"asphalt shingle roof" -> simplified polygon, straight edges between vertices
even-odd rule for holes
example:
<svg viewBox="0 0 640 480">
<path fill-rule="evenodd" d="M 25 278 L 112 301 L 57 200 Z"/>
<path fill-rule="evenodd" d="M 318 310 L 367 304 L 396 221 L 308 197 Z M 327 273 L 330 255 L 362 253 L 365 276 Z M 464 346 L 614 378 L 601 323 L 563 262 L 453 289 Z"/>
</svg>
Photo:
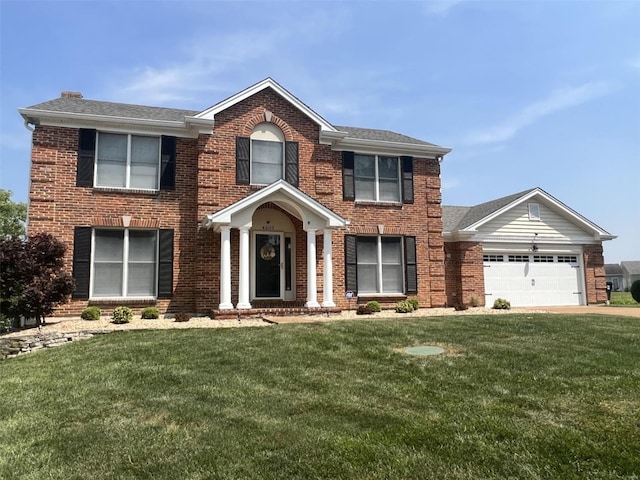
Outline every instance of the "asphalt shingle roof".
<svg viewBox="0 0 640 480">
<path fill-rule="evenodd" d="M 640 261 L 623 261 L 622 263 L 621 261 L 621 266 L 631 275 L 640 275 Z"/>
<path fill-rule="evenodd" d="M 141 119 L 182 122 L 185 116 L 196 116 L 200 111 L 138 105 L 92 100 L 74 97 L 61 97 L 28 107 L 29 110 L 36 110 L 57 113 L 71 113 L 134 119 Z M 405 144 L 436 146 L 431 143 L 391 131 L 356 127 L 340 126 L 334 126 L 338 130 L 348 132 L 349 137 L 366 140 L 383 141 Z"/>
<path fill-rule="evenodd" d="M 28 107 L 29 109 L 60 113 L 71 113 L 128 118 L 168 121 L 183 121 L 185 116 L 192 116 L 198 113 L 197 111 L 137 105 L 91 100 L 82 98 L 68 97 L 61 97 L 55 99 Z"/>
<path fill-rule="evenodd" d="M 334 125 L 335 128 L 340 131 L 348 131 L 349 137 L 366 140 L 383 141 L 408 144 L 414 144 L 436 146 L 435 144 L 431 143 L 391 131 L 385 130 L 362 128 L 358 127 L 340 126 Z"/>
<path fill-rule="evenodd" d="M 457 230 L 461 230 L 475 223 L 511 203 L 535 189 L 529 189 L 518 193 L 503 197 L 471 207 L 451 206 L 447 206 L 443 205 L 443 230 L 446 232 L 452 232 Z"/>
<path fill-rule="evenodd" d="M 606 275 L 622 275 L 623 273 L 621 265 L 617 264 L 605 264 L 604 266 Z"/>
</svg>

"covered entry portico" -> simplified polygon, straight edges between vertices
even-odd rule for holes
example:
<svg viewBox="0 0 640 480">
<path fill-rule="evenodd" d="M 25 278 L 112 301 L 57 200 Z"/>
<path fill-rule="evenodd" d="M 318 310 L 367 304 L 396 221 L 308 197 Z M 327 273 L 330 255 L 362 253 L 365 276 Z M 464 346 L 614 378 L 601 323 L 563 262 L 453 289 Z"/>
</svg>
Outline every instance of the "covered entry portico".
<svg viewBox="0 0 640 480">
<path fill-rule="evenodd" d="M 347 223 L 344 219 L 285 181 L 280 180 L 215 213 L 206 215 L 202 223 L 203 228 L 212 229 L 221 234 L 220 263 L 220 297 L 219 310 L 232 310 L 231 243 L 231 229 L 239 230 L 238 267 L 238 301 L 234 308 L 244 310 L 252 308 L 251 299 L 272 298 L 286 301 L 296 299 L 287 296 L 284 288 L 287 284 L 287 274 L 295 275 L 295 265 L 287 254 L 286 248 L 291 248 L 291 236 L 287 236 L 286 227 L 278 226 L 277 222 L 267 228 L 254 225 L 257 210 L 265 204 L 271 203 L 301 221 L 306 235 L 306 308 L 335 307 L 333 296 L 333 272 L 332 231 L 342 227 Z M 316 251 L 316 237 L 321 231 L 323 235 L 323 286 L 322 305 L 318 301 Z"/>
</svg>

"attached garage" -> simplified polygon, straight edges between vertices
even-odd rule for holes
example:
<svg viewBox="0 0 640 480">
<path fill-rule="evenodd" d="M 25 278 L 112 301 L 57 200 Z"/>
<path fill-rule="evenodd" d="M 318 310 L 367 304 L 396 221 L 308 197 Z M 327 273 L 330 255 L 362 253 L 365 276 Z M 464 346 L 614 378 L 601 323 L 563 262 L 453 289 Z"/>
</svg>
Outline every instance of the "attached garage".
<svg viewBox="0 0 640 480">
<path fill-rule="evenodd" d="M 471 207 L 443 206 L 443 234 L 445 242 L 445 272 L 447 303 L 451 305 L 478 303 L 490 306 L 497 298 L 507 299 L 514 307 L 580 305 L 606 302 L 606 282 L 602 243 L 615 237 L 539 188 L 529 190 Z"/>
<path fill-rule="evenodd" d="M 501 253 L 484 253 L 483 260 L 485 298 L 487 304 L 491 304 L 498 298 L 508 299 L 513 306 L 539 306 L 580 305 L 584 304 L 583 293 L 584 278 L 581 263 L 582 254 L 556 254 L 548 253 L 542 254 L 527 252 L 516 253 L 503 252 Z"/>
</svg>

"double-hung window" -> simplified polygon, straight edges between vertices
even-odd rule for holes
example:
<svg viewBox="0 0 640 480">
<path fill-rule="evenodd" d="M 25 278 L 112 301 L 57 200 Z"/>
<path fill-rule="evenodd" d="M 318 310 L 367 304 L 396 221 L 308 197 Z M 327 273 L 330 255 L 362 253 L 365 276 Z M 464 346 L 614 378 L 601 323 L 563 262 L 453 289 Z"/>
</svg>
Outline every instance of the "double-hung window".
<svg viewBox="0 0 640 480">
<path fill-rule="evenodd" d="M 270 184 L 280 179 L 284 178 L 284 137 L 281 130 L 273 124 L 264 122 L 255 127 L 251 136 L 251 183 L 262 185 Z"/>
<path fill-rule="evenodd" d="M 355 200 L 386 202 L 401 202 L 400 166 L 399 158 L 386 156 L 354 154 Z"/>
<path fill-rule="evenodd" d="M 376 236 L 372 237 L 357 237 L 357 267 L 358 289 L 359 294 L 374 293 L 402 293 L 404 289 L 404 279 L 402 240 L 400 237 L 389 237 Z"/>
<path fill-rule="evenodd" d="M 94 229 L 92 292 L 92 297 L 155 297 L 157 293 L 158 237 L 156 230 L 108 229 Z"/>
<path fill-rule="evenodd" d="M 131 189 L 158 190 L 159 186 L 160 160 L 161 141 L 160 137 L 98 132 L 96 140 L 96 186 Z"/>
</svg>

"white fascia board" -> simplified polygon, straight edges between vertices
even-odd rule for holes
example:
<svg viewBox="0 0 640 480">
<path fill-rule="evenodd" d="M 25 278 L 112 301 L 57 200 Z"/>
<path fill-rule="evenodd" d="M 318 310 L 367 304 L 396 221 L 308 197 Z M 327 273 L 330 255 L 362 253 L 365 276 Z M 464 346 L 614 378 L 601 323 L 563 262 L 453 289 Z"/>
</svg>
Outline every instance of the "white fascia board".
<svg viewBox="0 0 640 480">
<path fill-rule="evenodd" d="M 419 157 L 434 158 L 442 157 L 450 152 L 451 148 L 432 145 L 414 144 L 405 143 L 363 139 L 347 137 L 339 138 L 333 141 L 329 141 L 330 137 L 328 137 L 323 133 L 321 133 L 321 140 L 325 137 L 332 147 L 333 151 L 353 151 L 363 153 L 397 155 L 407 155 Z"/>
<path fill-rule="evenodd" d="M 206 228 L 210 228 L 222 224 L 231 224 L 233 215 L 256 204 L 261 204 L 271 196 L 277 193 L 282 193 L 296 203 L 304 207 L 327 221 L 327 227 L 335 228 L 344 227 L 347 221 L 326 207 L 304 193 L 283 180 L 279 180 L 264 188 L 213 214 L 206 215 L 202 225 Z"/>
<path fill-rule="evenodd" d="M 167 134 L 184 137 L 197 137 L 199 133 L 208 133 L 202 128 L 188 128 L 186 121 L 158 120 L 139 118 L 120 117 L 91 114 L 85 114 L 47 111 L 30 109 L 19 109 L 19 112 L 26 121 L 35 125 L 58 126 L 73 128 L 102 128 L 114 131 L 124 131 L 135 134 L 135 130 L 146 133 L 152 133 Z"/>
<path fill-rule="evenodd" d="M 338 131 L 331 124 L 272 79 L 267 78 L 228 98 L 197 114 L 194 118 L 199 118 L 213 120 L 216 114 L 238 103 L 267 88 L 271 88 L 320 126 L 321 131 L 329 131 L 333 132 Z"/>
</svg>

